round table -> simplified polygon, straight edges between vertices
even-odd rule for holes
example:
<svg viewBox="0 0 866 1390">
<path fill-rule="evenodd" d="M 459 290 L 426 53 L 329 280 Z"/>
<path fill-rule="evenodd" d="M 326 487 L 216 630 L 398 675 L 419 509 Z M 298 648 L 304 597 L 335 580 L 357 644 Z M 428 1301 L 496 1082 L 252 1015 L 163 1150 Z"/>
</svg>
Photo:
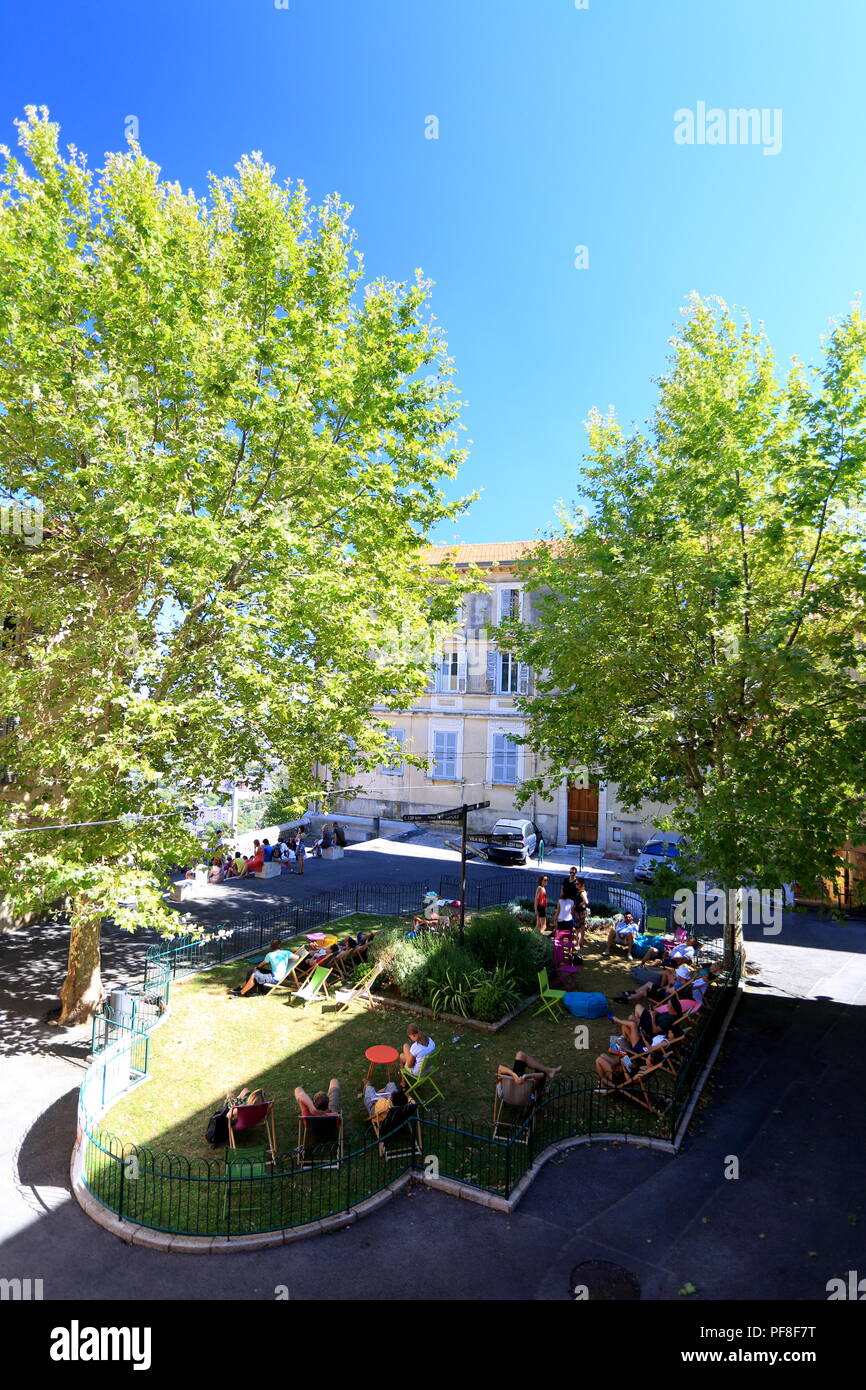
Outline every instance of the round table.
<svg viewBox="0 0 866 1390">
<path fill-rule="evenodd" d="M 394 1047 L 387 1045 L 374 1045 L 366 1049 L 365 1056 L 370 1064 L 367 1073 L 367 1078 L 369 1082 L 376 1064 L 386 1068 L 388 1081 L 392 1081 L 391 1070 L 392 1065 L 398 1062 L 400 1053 Z"/>
</svg>

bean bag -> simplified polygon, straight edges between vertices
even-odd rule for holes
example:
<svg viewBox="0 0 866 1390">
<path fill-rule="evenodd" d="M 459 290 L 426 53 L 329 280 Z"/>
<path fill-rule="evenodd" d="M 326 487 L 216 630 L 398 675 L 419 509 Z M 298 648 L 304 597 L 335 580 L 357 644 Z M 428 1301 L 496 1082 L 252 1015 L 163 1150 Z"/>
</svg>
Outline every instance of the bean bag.
<svg viewBox="0 0 866 1390">
<path fill-rule="evenodd" d="M 573 1016 L 593 1019 L 606 1016 L 609 1012 L 609 1007 L 605 995 L 598 993 L 589 993 L 572 991 L 566 993 L 562 1001 L 564 1006 Z"/>
</svg>

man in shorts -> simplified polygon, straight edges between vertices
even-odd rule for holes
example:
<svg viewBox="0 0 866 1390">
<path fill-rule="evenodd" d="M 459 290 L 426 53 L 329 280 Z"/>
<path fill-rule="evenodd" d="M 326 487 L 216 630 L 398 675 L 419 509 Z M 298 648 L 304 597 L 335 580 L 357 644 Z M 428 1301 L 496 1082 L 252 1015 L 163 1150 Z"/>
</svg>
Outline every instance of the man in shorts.
<svg viewBox="0 0 866 1390">
<path fill-rule="evenodd" d="M 508 1104 L 518 1108 L 523 1108 L 540 1095 L 548 1079 L 552 1079 L 562 1070 L 561 1066 L 550 1067 L 538 1061 L 522 1051 L 518 1051 L 512 1067 L 500 1065 L 497 1070 L 497 1095 Z"/>
</svg>

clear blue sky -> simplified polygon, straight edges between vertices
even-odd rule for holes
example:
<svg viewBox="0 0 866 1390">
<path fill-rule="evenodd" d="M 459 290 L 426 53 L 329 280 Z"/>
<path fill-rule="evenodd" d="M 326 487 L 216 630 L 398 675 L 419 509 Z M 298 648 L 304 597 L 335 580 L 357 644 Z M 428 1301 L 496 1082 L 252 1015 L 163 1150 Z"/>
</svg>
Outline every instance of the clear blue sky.
<svg viewBox="0 0 866 1390">
<path fill-rule="evenodd" d="M 206 172 L 230 173 L 241 153 L 259 148 L 284 178 L 303 178 L 316 199 L 335 189 L 352 204 L 368 274 L 405 279 L 419 265 L 436 283 L 434 306 L 458 365 L 472 449 L 460 490 L 483 490 L 468 516 L 437 539 L 502 540 L 530 537 L 549 524 L 557 497 L 573 498 L 584 445 L 583 422 L 590 407 L 614 405 L 626 425 L 649 414 L 672 326 L 689 291 L 720 295 L 764 322 L 780 356 L 816 357 L 829 318 L 842 313 L 866 279 L 863 75 L 866 3 L 856 0 L 596 0 L 580 11 L 571 0 L 290 0 L 287 10 L 268 0 L 0 0 L 0 48 L 3 64 L 0 140 L 13 144 L 12 121 L 27 103 L 43 104 L 95 166 L 106 150 L 124 147 L 125 117 L 138 116 L 142 146 L 168 177 L 202 193 Z M 782 151 L 768 157 L 759 146 L 677 145 L 673 113 L 701 102 L 709 107 L 782 109 Z M 425 117 L 439 117 L 439 140 L 425 139 Z M 573 266 L 578 244 L 589 247 L 589 269 Z"/>
</svg>

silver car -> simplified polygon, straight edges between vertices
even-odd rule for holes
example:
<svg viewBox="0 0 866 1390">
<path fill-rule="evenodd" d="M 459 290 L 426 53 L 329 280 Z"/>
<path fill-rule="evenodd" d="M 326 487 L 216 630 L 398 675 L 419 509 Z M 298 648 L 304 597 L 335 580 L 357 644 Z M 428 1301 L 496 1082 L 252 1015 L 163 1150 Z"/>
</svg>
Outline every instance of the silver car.
<svg viewBox="0 0 866 1390">
<path fill-rule="evenodd" d="M 525 864 L 528 858 L 536 853 L 539 837 L 538 829 L 532 821 L 524 819 L 500 819 L 495 824 L 491 833 L 494 838 L 487 848 L 488 859 L 492 862 Z"/>
</svg>

